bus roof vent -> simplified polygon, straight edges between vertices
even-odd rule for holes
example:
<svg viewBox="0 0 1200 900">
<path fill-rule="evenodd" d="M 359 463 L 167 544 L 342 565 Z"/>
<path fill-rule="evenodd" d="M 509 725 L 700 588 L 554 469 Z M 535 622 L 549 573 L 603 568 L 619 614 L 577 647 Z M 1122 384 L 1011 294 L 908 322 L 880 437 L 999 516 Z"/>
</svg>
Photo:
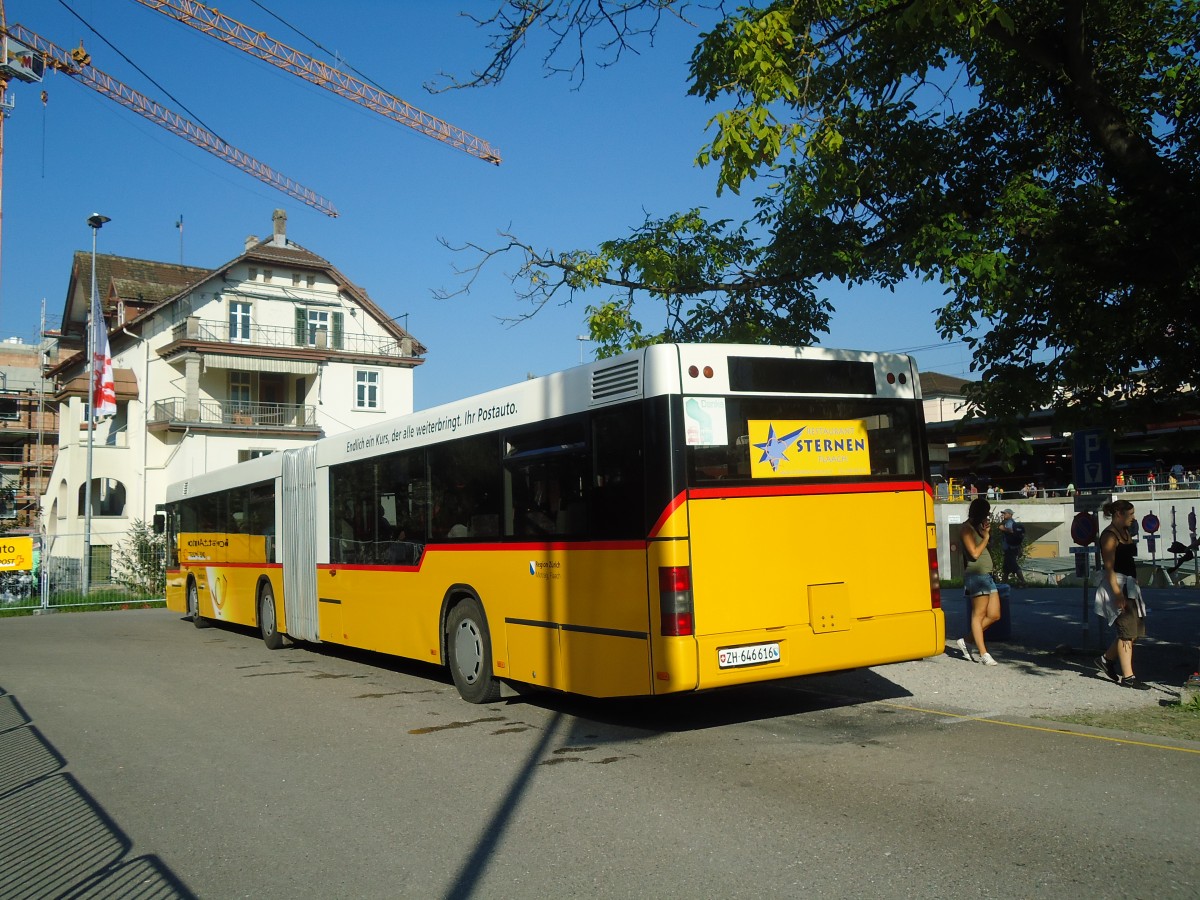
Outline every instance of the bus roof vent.
<svg viewBox="0 0 1200 900">
<path fill-rule="evenodd" d="M 640 358 L 620 363 L 609 367 L 595 369 L 592 373 L 592 403 L 603 402 L 639 395 L 641 388 L 640 380 L 641 368 Z"/>
</svg>

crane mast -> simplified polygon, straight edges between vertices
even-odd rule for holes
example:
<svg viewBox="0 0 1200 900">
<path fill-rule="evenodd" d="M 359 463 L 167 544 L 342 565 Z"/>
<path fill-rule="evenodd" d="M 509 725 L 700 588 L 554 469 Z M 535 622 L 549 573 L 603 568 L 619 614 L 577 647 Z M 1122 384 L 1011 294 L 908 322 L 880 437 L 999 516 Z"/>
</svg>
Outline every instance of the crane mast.
<svg viewBox="0 0 1200 900">
<path fill-rule="evenodd" d="M 497 165 L 502 161 L 499 152 L 486 141 L 429 114 L 396 97 L 282 43 L 194 0 L 134 0 L 147 8 L 176 20 L 386 117 L 483 160 Z"/>
</svg>

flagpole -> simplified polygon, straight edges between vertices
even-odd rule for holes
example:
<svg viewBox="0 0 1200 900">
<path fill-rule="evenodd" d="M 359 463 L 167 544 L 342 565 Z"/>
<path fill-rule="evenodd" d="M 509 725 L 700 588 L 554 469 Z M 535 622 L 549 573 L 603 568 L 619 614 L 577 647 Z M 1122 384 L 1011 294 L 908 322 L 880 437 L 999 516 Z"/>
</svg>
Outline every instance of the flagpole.
<svg viewBox="0 0 1200 900">
<path fill-rule="evenodd" d="M 96 322 L 95 311 L 100 309 L 97 286 L 96 256 L 97 232 L 110 218 L 95 213 L 86 220 L 93 231 L 91 265 L 91 291 L 89 304 L 87 337 L 88 351 L 88 383 L 86 412 L 88 429 L 87 435 L 83 571 L 83 589 L 85 596 L 90 594 L 91 580 L 91 544 L 92 488 L 94 434 L 95 354 L 97 344 L 96 329 L 103 326 L 102 312 L 100 322 Z"/>
</svg>

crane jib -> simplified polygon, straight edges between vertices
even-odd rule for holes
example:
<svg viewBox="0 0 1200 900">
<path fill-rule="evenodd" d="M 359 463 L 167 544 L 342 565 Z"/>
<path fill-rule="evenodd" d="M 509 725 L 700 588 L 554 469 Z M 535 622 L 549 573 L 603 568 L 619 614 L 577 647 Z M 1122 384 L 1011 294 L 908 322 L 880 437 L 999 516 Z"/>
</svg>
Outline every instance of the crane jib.
<svg viewBox="0 0 1200 900">
<path fill-rule="evenodd" d="M 483 139 L 439 119 L 378 88 L 372 86 L 211 8 L 195 0 L 134 0 L 150 10 L 161 13 L 216 39 L 261 59 L 386 117 L 488 162 L 499 165 L 501 161 L 500 152 Z"/>
</svg>

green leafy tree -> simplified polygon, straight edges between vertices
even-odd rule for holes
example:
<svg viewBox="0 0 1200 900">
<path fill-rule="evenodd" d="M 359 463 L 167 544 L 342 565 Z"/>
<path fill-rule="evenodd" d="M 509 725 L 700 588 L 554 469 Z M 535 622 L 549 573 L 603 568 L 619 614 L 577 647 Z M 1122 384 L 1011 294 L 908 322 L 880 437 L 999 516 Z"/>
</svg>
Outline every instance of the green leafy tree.
<svg viewBox="0 0 1200 900">
<path fill-rule="evenodd" d="M 135 593 L 150 598 L 165 597 L 166 579 L 166 535 L 157 533 L 143 520 L 135 518 L 125 539 L 114 548 L 113 571 L 113 580 Z"/>
<path fill-rule="evenodd" d="M 1066 428 L 1076 421 L 1138 422 L 1196 402 L 1188 388 L 1200 382 L 1200 273 L 1197 228 L 1200 223 L 1200 4 L 1190 0 L 786 0 L 711 8 L 664 0 L 511 0 L 479 24 L 491 31 L 491 62 L 455 87 L 500 81 L 522 48 L 543 37 L 545 68 L 583 80 L 584 48 L 599 47 L 601 65 L 613 64 L 674 19 L 707 18 L 691 61 L 691 91 L 717 107 L 696 161 L 714 170 L 716 192 L 757 188 L 751 222 L 707 221 L 701 209 L 646 221 L 627 236 L 584 251 L 542 252 L 508 234 L 505 248 L 475 248 L 485 261 L 500 251 L 522 253 L 519 294 L 534 305 L 606 288 L 610 298 L 587 308 L 602 354 L 663 339 L 808 343 L 827 328 L 830 307 L 818 291 L 828 281 L 889 286 L 911 277 L 938 283 L 945 293 L 937 324 L 945 339 L 964 338 L 973 348 L 973 409 L 1010 424 L 1036 407 L 1056 407 Z M 666 327 L 650 331 L 632 315 L 639 296 L 666 304 Z"/>
</svg>

